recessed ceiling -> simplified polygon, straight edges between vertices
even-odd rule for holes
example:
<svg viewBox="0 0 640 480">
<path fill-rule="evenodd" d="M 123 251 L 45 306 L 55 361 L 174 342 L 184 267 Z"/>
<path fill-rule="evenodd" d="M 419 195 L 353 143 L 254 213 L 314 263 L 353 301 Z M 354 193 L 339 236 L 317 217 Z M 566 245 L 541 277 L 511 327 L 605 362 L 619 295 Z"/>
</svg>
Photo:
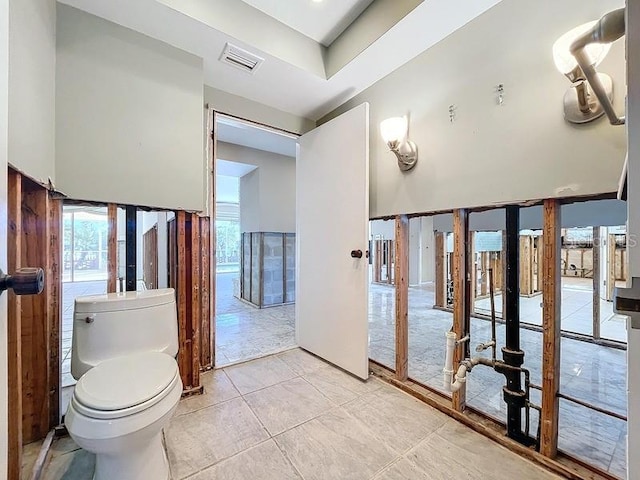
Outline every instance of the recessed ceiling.
<svg viewBox="0 0 640 480">
<path fill-rule="evenodd" d="M 220 90 L 261 103 L 276 109 L 313 120 L 319 119 L 503 0 L 427 0 L 423 1 L 334 74 L 327 77 L 324 66 L 322 47 L 314 41 L 242 1 L 230 0 L 113 0 L 106 1 L 86 0 L 57 0 L 62 3 L 75 7 L 156 39 L 200 57 L 204 60 L 204 83 Z M 218 59 L 228 41 L 265 58 L 265 62 L 255 74 L 251 75 L 222 63 Z M 381 2 L 393 2 L 397 0 L 377 0 L 372 7 Z M 284 5 L 295 0 L 278 0 Z M 376 25 L 362 25 L 365 30 Z"/>
<path fill-rule="evenodd" d="M 238 178 L 243 176 L 257 168 L 257 166 L 253 165 L 219 159 L 216 159 L 216 175 L 219 176 L 233 178 Z"/>
<path fill-rule="evenodd" d="M 328 47 L 374 0 L 324 0 L 320 1 L 306 0 L 241 0 L 248 4 L 323 45 Z"/>
</svg>

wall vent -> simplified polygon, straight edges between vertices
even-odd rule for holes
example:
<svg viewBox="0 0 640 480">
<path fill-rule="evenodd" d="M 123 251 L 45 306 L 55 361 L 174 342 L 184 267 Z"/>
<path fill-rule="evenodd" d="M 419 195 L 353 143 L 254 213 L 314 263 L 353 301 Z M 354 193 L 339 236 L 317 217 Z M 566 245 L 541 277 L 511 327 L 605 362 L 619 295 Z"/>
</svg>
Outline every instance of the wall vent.
<svg viewBox="0 0 640 480">
<path fill-rule="evenodd" d="M 223 62 L 249 73 L 253 74 L 260 66 L 264 61 L 264 59 L 248 51 L 227 42 L 219 60 Z"/>
</svg>

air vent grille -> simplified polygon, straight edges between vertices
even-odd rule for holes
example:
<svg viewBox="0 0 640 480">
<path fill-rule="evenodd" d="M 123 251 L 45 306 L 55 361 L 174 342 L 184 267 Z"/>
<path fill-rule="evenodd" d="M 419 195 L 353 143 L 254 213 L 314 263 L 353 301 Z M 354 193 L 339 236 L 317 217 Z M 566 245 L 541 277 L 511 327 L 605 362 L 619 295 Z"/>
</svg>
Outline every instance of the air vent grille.
<svg viewBox="0 0 640 480">
<path fill-rule="evenodd" d="M 249 73 L 253 74 L 260 66 L 264 61 L 264 59 L 248 51 L 227 42 L 220 58 L 221 61 Z"/>
</svg>

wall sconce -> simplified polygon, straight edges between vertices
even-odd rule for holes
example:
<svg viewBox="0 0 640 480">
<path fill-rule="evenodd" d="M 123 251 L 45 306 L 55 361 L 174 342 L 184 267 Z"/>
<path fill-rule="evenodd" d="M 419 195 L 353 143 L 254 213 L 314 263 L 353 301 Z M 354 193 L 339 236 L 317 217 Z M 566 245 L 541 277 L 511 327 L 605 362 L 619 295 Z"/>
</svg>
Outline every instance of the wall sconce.
<svg viewBox="0 0 640 480">
<path fill-rule="evenodd" d="M 400 170 L 407 171 L 413 168 L 417 162 L 418 156 L 417 147 L 414 142 L 407 138 L 408 130 L 408 121 L 406 116 L 404 117 L 394 117 L 386 119 L 380 123 L 380 131 L 383 139 L 391 151 L 396 155 Z"/>
<path fill-rule="evenodd" d="M 556 68 L 572 82 L 572 87 L 564 95 L 564 116 L 568 122 L 580 124 L 592 121 L 606 113 L 612 125 L 621 125 L 625 123 L 625 117 L 618 117 L 612 105 L 613 91 L 613 84 L 611 79 L 608 75 L 596 72 L 596 68 L 605 57 L 610 49 L 610 44 L 625 35 L 625 28 L 624 7 L 605 14 L 600 20 L 584 24 L 571 30 L 560 37 L 553 45 L 553 55 Z"/>
</svg>

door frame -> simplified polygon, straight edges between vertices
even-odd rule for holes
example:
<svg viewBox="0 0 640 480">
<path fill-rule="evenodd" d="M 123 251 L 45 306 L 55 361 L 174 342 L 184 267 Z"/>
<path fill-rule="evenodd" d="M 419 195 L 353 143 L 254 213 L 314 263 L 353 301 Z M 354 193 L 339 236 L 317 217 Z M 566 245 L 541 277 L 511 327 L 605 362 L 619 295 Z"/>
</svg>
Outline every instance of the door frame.
<svg viewBox="0 0 640 480">
<path fill-rule="evenodd" d="M 210 275 L 211 279 L 210 292 L 210 328 L 211 358 L 212 368 L 217 368 L 216 361 L 216 313 L 217 284 L 216 271 L 217 267 L 216 246 L 216 185 L 217 163 L 217 149 L 218 137 L 217 126 L 219 118 L 227 118 L 280 135 L 286 135 L 299 138 L 300 134 L 285 129 L 216 109 L 210 105 L 206 104 L 207 115 L 206 128 L 206 153 L 208 174 L 208 190 L 207 199 L 210 222 Z"/>
</svg>

